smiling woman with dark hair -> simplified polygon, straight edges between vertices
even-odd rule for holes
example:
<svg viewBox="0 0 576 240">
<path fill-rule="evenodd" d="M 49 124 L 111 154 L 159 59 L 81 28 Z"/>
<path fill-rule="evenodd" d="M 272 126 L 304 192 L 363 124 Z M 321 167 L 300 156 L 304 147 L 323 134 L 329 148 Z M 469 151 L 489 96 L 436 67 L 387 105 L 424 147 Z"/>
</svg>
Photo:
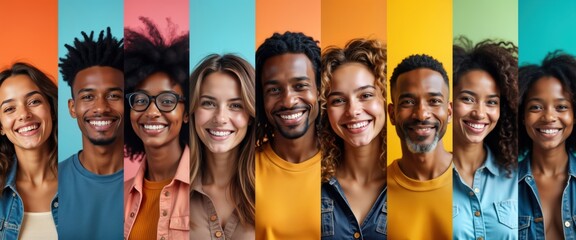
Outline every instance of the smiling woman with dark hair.
<svg viewBox="0 0 576 240">
<path fill-rule="evenodd" d="M 33 66 L 25 63 L 15 63 L 12 67 L 0 72 L 0 142 L 0 239 L 57 239 L 57 185 L 57 88 L 50 78 Z"/>
<path fill-rule="evenodd" d="M 124 190 L 125 198 L 125 219 L 124 238 L 129 239 L 188 239 L 189 225 L 190 158 L 188 144 L 188 107 L 186 103 L 188 96 L 188 64 L 189 52 L 188 33 L 171 39 L 163 38 L 156 25 L 146 18 L 139 18 L 145 25 L 145 31 L 141 32 L 130 29 L 125 29 L 125 65 L 126 87 L 125 115 L 129 117 L 131 124 L 125 124 L 125 144 L 128 156 L 132 159 L 142 157 L 143 161 L 135 177 L 125 182 Z"/>
<path fill-rule="evenodd" d="M 576 59 L 572 56 L 558 51 L 547 55 L 541 65 L 530 65 L 521 67 L 519 71 L 519 90 L 520 94 L 519 115 L 519 146 L 520 158 L 518 186 L 519 190 L 519 239 L 572 239 L 576 230 L 576 222 L 572 216 L 576 216 L 576 154 L 573 150 L 576 146 L 576 135 L 574 131 L 576 82 Z"/>
<path fill-rule="evenodd" d="M 517 239 L 517 170 L 516 134 L 517 94 L 517 57 L 518 49 L 513 43 L 486 40 L 474 45 L 466 38 L 460 37 L 453 48 L 454 84 L 454 142 L 459 143 L 454 146 L 453 159 L 454 164 L 453 183 L 453 239 L 475 239 L 481 237 L 489 239 Z M 501 188 L 506 191 L 497 191 Z"/>
</svg>

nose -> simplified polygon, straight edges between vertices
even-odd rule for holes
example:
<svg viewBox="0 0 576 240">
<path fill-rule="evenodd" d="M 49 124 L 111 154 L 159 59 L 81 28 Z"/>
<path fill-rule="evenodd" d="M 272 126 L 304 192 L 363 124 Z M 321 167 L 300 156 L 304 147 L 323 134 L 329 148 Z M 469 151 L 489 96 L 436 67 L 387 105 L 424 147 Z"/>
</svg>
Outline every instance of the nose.
<svg viewBox="0 0 576 240">
<path fill-rule="evenodd" d="M 477 103 L 472 111 L 472 114 L 471 114 L 473 118 L 480 120 L 484 119 L 486 116 L 486 106 L 483 105 L 485 104 Z"/>
<path fill-rule="evenodd" d="M 148 107 L 145 112 L 145 116 L 149 117 L 150 118 L 155 118 L 160 116 L 161 114 L 161 113 L 157 106 L 153 98 L 153 101 L 151 101 Z"/>
<path fill-rule="evenodd" d="M 229 118 L 228 116 L 229 114 L 227 109 L 222 107 L 219 107 L 216 111 L 215 115 L 213 119 L 214 123 L 221 124 L 221 125 L 226 124 Z"/>
<path fill-rule="evenodd" d="M 93 112 L 96 113 L 108 112 L 110 110 L 110 106 L 105 96 L 99 96 L 101 97 L 96 97 L 94 104 L 95 104 L 94 107 Z"/>
<path fill-rule="evenodd" d="M 361 104 L 358 101 L 351 99 L 347 105 L 346 113 L 351 117 L 355 117 L 361 114 L 362 108 Z"/>
<path fill-rule="evenodd" d="M 296 105 L 298 100 L 297 101 L 296 93 L 293 91 L 289 89 L 287 89 L 283 92 L 282 99 L 282 106 L 286 108 L 291 108 Z"/>
<path fill-rule="evenodd" d="M 431 114 L 430 115 L 430 110 L 426 103 L 422 103 L 422 102 L 416 105 L 413 113 L 413 117 L 418 120 L 423 121 L 430 118 Z"/>
<path fill-rule="evenodd" d="M 17 117 L 18 115 L 18 120 L 21 121 L 31 118 L 32 115 L 30 111 L 27 107 L 21 107 L 19 111 Z"/>
<path fill-rule="evenodd" d="M 541 117 L 543 122 L 553 122 L 557 120 L 557 113 L 556 109 L 552 106 L 551 107 L 545 108 Z"/>
</svg>

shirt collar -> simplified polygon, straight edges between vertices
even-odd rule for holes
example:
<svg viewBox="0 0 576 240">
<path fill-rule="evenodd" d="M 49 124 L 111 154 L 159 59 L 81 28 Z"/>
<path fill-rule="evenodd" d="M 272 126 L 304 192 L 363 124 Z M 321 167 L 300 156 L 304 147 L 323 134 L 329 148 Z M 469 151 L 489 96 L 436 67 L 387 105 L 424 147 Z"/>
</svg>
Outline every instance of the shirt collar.
<svg viewBox="0 0 576 240">
<path fill-rule="evenodd" d="M 496 164 L 496 159 L 493 153 L 489 147 L 485 145 L 484 148 L 485 150 L 486 148 L 486 159 L 482 167 L 483 167 L 487 168 L 493 175 L 498 176 L 503 172 L 500 171 L 504 170 L 503 168 L 499 167 L 497 163 Z"/>
<path fill-rule="evenodd" d="M 189 174 L 190 164 L 190 151 L 188 146 L 186 145 L 179 162 L 173 181 L 168 185 L 171 185 L 175 179 L 186 184 L 190 184 L 190 178 Z M 138 171 L 135 176 L 134 181 L 131 188 L 136 190 L 142 192 L 143 185 L 144 181 L 144 176 L 146 171 L 147 165 L 145 161 L 145 156 L 143 156 L 143 160 Z"/>
<path fill-rule="evenodd" d="M 16 188 L 15 181 L 16 183 L 16 178 L 18 161 L 17 160 L 15 155 L 13 159 L 13 164 L 7 173 L 6 181 L 5 184 L 4 188 L 11 188 L 14 192 Z"/>
<path fill-rule="evenodd" d="M 569 160 L 568 163 L 569 175 L 576 178 L 576 151 L 571 151 L 571 149 L 570 149 L 566 151 L 568 151 Z"/>
</svg>

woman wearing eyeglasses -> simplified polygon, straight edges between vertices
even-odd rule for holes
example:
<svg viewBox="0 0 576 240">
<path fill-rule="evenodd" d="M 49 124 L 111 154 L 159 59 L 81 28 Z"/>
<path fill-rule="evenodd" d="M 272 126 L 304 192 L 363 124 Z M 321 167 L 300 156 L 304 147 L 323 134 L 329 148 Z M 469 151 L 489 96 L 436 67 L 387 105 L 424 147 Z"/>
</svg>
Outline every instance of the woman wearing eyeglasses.
<svg viewBox="0 0 576 240">
<path fill-rule="evenodd" d="M 189 231 L 189 201 L 190 181 L 189 168 L 190 160 L 188 144 L 188 111 L 186 102 L 188 90 L 188 54 L 189 50 L 188 33 L 173 39 L 164 39 L 155 24 L 142 17 L 140 19 L 145 25 L 146 32 L 140 32 L 130 29 L 125 29 L 125 66 L 126 86 L 125 116 L 129 116 L 130 124 L 125 126 L 125 139 L 126 153 L 132 160 L 142 159 L 141 165 L 135 177 L 125 182 L 125 218 L 124 235 L 125 239 L 188 239 Z"/>
</svg>

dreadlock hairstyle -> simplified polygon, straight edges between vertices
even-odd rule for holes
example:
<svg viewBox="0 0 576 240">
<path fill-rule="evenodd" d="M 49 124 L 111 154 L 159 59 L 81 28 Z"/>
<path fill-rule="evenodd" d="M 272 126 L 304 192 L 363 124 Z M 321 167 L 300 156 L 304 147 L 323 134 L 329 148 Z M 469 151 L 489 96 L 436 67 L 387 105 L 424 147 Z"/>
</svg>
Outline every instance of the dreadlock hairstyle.
<svg viewBox="0 0 576 240">
<path fill-rule="evenodd" d="M 249 116 L 249 123 L 246 134 L 238 146 L 238 155 L 236 159 L 230 159 L 235 163 L 234 172 L 230 184 L 230 195 L 237 208 L 234 209 L 242 224 L 254 225 L 255 221 L 255 188 L 254 184 L 255 178 L 255 165 L 254 161 L 255 153 L 255 126 L 254 122 L 256 114 L 255 105 L 255 97 L 254 82 L 255 77 L 254 68 L 245 60 L 237 56 L 230 54 L 223 55 L 211 54 L 202 60 L 191 75 L 190 80 L 191 84 L 189 89 L 192 96 L 189 102 L 191 109 L 189 117 L 190 121 L 190 144 L 192 161 L 191 162 L 191 182 L 195 181 L 198 175 L 207 172 L 206 147 L 197 135 L 197 131 L 204 131 L 195 129 L 194 122 L 194 111 L 199 107 L 200 103 L 201 89 L 203 82 L 210 74 L 218 72 L 227 74 L 233 78 L 239 83 L 241 96 L 245 110 Z"/>
<path fill-rule="evenodd" d="M 145 27 L 142 31 L 126 28 L 124 33 L 125 35 L 125 55 L 124 68 L 126 93 L 134 92 L 137 87 L 147 78 L 155 73 L 161 72 L 167 74 L 174 85 L 180 85 L 184 93 L 184 98 L 189 99 L 189 83 L 188 79 L 189 65 L 189 36 L 188 32 L 176 36 L 176 27 L 172 22 L 168 20 L 168 26 L 169 36 L 163 37 L 156 25 L 152 21 L 145 17 L 138 18 L 144 23 Z M 135 133 L 130 123 L 124 125 L 126 153 L 130 159 L 136 159 L 144 153 L 144 146 L 142 141 Z M 183 123 L 180 133 L 179 140 L 182 147 L 188 144 L 189 138 L 188 123 Z M 127 100 L 124 105 L 125 116 L 130 116 L 131 109 Z M 185 113 L 188 112 L 189 104 L 185 104 Z"/>
<path fill-rule="evenodd" d="M 263 99 L 262 70 L 265 63 L 269 58 L 280 55 L 290 53 L 296 54 L 301 53 L 306 55 L 311 62 L 314 68 L 316 87 L 319 88 L 321 83 L 320 78 L 320 73 L 321 59 L 320 48 L 314 39 L 299 32 L 297 33 L 287 31 L 284 34 L 274 33 L 273 36 L 265 40 L 263 44 L 259 46 L 256 52 L 256 121 L 257 125 L 256 136 L 256 146 L 259 147 L 263 145 L 266 139 L 271 139 L 273 134 L 273 128 L 268 122 L 265 112 Z M 316 131 L 319 129 L 320 118 L 316 118 Z"/>
<path fill-rule="evenodd" d="M 58 90 L 52 79 L 35 67 L 26 63 L 17 62 L 10 68 L 0 72 L 0 87 L 4 82 L 5 80 L 11 77 L 19 75 L 25 75 L 29 77 L 39 89 L 44 98 L 47 100 L 51 110 L 52 126 L 52 131 L 48 139 L 44 144 L 48 144 L 50 151 L 48 155 L 50 169 L 57 175 L 57 135 L 58 131 L 57 116 L 58 116 L 57 95 Z M 14 145 L 5 135 L 0 137 L 0 193 L 5 185 L 7 174 L 11 167 L 13 166 L 16 154 Z"/>
<path fill-rule="evenodd" d="M 324 51 L 322 55 L 322 73 L 321 77 L 322 83 L 320 98 L 321 109 L 324 113 L 321 116 L 320 143 L 323 150 L 322 163 L 322 181 L 327 182 L 335 175 L 337 167 L 342 161 L 344 145 L 344 141 L 335 133 L 330 124 L 328 116 L 325 112 L 328 105 L 328 96 L 331 92 L 332 78 L 335 71 L 341 66 L 348 63 L 359 63 L 366 67 L 375 77 L 374 84 L 380 92 L 381 96 L 385 104 L 386 94 L 386 65 L 387 59 L 386 52 L 386 48 L 379 40 L 357 39 L 353 39 L 347 43 L 343 49 L 335 46 L 331 46 Z M 382 138 L 382 151 L 380 155 L 380 166 L 385 172 L 386 166 L 386 127 L 384 127 L 378 137 Z"/>
<path fill-rule="evenodd" d="M 518 122 L 519 140 L 519 152 L 524 157 L 532 148 L 533 141 L 528 135 L 524 121 L 527 94 L 534 84 L 539 80 L 545 77 L 553 77 L 559 80 L 562 86 L 564 92 L 570 101 L 573 109 L 576 105 L 576 101 L 575 97 L 576 91 L 576 58 L 559 50 L 547 54 L 541 65 L 532 64 L 520 67 L 518 80 L 519 84 L 519 118 Z M 572 131 L 571 135 L 567 138 L 566 143 L 567 151 L 570 147 L 576 150 L 576 131 Z M 572 113 L 576 116 L 576 110 Z"/>
<path fill-rule="evenodd" d="M 72 88 L 76 76 L 79 71 L 94 66 L 106 66 L 114 68 L 120 71 L 124 71 L 124 62 L 123 39 L 119 41 L 111 35 L 111 30 L 108 26 L 106 30 L 106 36 L 102 30 L 100 33 L 98 39 L 94 42 L 94 30 L 89 35 L 82 31 L 81 33 L 84 39 L 82 41 L 77 38 L 74 39 L 73 46 L 65 44 L 65 48 L 69 51 L 64 58 L 59 58 L 60 62 L 58 65 L 64 81 Z M 74 97 L 73 92 L 71 97 Z"/>
<path fill-rule="evenodd" d="M 399 76 L 404 73 L 417 69 L 421 68 L 425 68 L 430 69 L 437 72 L 441 74 L 447 87 L 449 86 L 449 80 L 446 72 L 443 66 L 439 61 L 428 55 L 424 54 L 415 54 L 417 55 L 412 55 L 402 60 L 400 64 L 398 64 L 394 70 L 390 80 L 391 92 L 393 97 L 392 102 L 394 99 L 394 94 L 396 87 L 396 82 Z"/>
<path fill-rule="evenodd" d="M 500 92 L 500 116 L 495 128 L 485 137 L 484 142 L 494 153 L 496 157 L 496 162 L 511 175 L 512 169 L 517 166 L 517 122 L 518 104 L 516 100 L 518 97 L 518 91 L 517 87 L 518 81 L 518 47 L 511 42 L 489 40 L 485 40 L 474 45 L 471 40 L 464 37 L 458 37 L 453 48 L 453 76 L 454 86 L 458 86 L 463 76 L 473 70 L 481 70 L 487 72 L 494 80 Z"/>
</svg>

